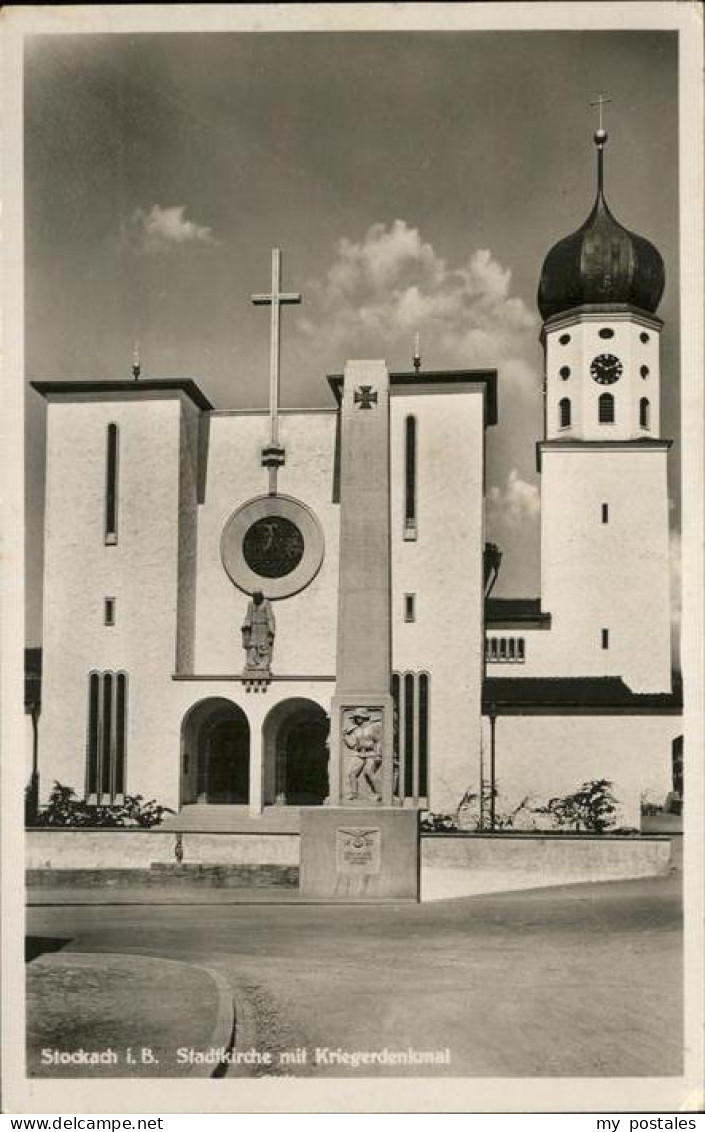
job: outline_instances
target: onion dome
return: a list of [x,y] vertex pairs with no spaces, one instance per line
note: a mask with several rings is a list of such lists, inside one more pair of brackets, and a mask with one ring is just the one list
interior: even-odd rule
[[538,306],[543,319],[585,304],[628,304],[653,314],[659,304],[665,284],[664,264],[659,252],[647,239],[628,230],[618,223],[610,211],[605,200],[603,185],[603,152],[608,133],[600,128],[594,135],[597,152],[597,196],[590,215],[579,229],[553,246],[544,260],[538,291]]

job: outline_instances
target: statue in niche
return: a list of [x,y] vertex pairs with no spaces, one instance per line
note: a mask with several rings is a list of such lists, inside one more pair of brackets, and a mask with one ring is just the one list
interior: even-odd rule
[[242,627],[242,646],[246,652],[244,675],[256,677],[268,676],[270,673],[276,627],[271,602],[258,590],[253,592]]
[[361,781],[366,788],[366,792],[371,799],[377,802],[381,801],[381,794],[379,788],[379,775],[382,763],[382,719],[380,710],[359,707],[346,710],[343,721],[343,741],[346,748],[352,753],[348,766],[349,801],[358,801]]

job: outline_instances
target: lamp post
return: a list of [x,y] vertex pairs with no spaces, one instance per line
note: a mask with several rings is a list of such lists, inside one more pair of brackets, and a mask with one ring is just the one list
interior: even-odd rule
[[484,735],[481,726],[480,741],[480,765],[479,788],[479,827],[480,832],[484,830]]
[[495,733],[497,714],[496,709],[496,705],[492,703],[489,710],[490,730],[490,828],[493,833],[495,829],[495,805],[496,783],[496,760]]

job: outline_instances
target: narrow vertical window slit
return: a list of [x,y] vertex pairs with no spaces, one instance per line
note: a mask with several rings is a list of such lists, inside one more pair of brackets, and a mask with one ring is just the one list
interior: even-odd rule
[[111,795],[112,749],[112,740],[114,733],[113,719],[114,709],[113,695],[114,689],[113,685],[114,677],[112,673],[103,673],[103,711],[101,745],[101,758],[100,791],[104,801],[108,801]]
[[105,500],[105,544],[115,544],[117,540],[118,473],[118,426],[112,423],[107,426],[106,477]]
[[414,733],[415,702],[414,691],[414,676],[410,673],[405,673],[404,679],[404,797],[413,797],[413,785],[414,769],[413,765],[414,743],[413,739]]
[[417,424],[415,416],[407,416],[405,420],[405,477],[404,500],[404,537],[412,540],[416,538],[417,530]]
[[425,673],[421,673],[419,677],[419,795],[423,798],[428,798],[428,744],[429,716],[429,676]]
[[89,677],[89,691],[88,720],[86,792],[89,796],[98,794],[99,731],[100,702],[100,681],[97,673],[91,673]]
[[125,673],[118,673],[117,680],[116,725],[114,791],[115,795],[123,795],[125,791],[126,724],[127,684],[127,677]]

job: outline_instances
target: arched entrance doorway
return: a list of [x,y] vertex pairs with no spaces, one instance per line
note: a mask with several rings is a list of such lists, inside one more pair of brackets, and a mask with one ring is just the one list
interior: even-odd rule
[[223,804],[247,804],[249,800],[249,777],[250,731],[246,715],[239,706],[222,697],[212,697],[196,705],[185,717],[182,726],[181,805],[192,803]]
[[302,698],[293,698],[276,705],[266,717],[263,727],[264,777],[264,804],[309,806],[322,804],[329,795],[329,754],[328,743],[329,721],[326,712],[315,702]]

